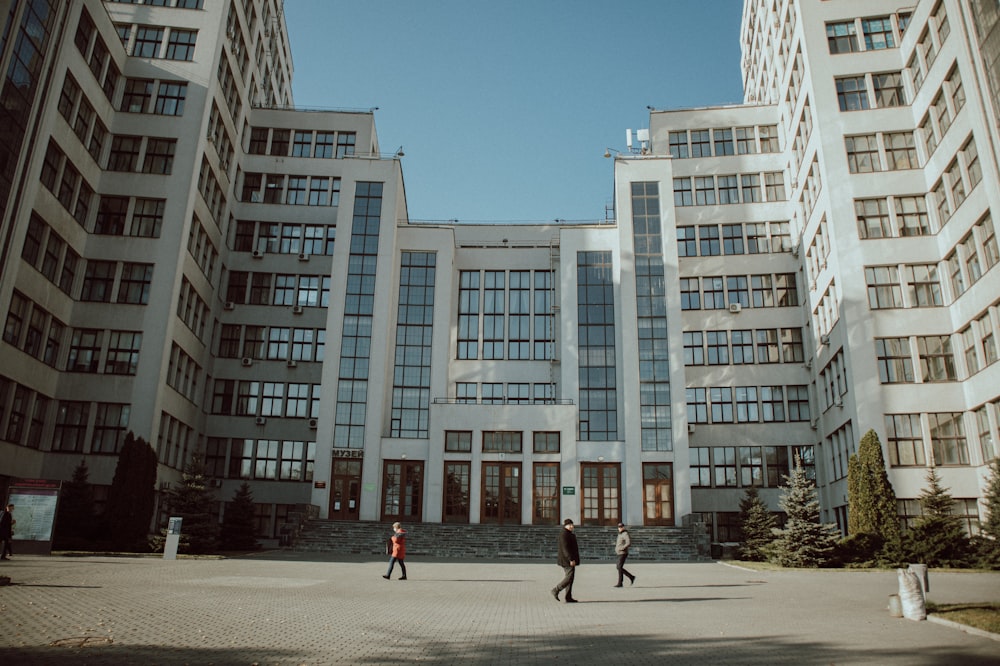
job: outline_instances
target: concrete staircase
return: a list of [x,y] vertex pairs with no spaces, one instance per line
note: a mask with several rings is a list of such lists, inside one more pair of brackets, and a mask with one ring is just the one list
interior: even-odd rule
[[[532,559],[555,560],[560,526],[457,524],[417,523],[403,525],[407,530],[407,555],[437,558],[477,559]],[[336,521],[313,519],[303,523],[291,546],[294,551],[321,552],[345,555],[385,555],[385,541],[391,534],[391,527],[388,523],[359,521]],[[679,527],[652,527],[638,526],[628,528],[633,542],[629,560],[652,561],[707,561],[710,557],[708,536],[701,524]],[[614,545],[618,530],[613,527],[577,526],[576,531],[583,561],[615,560]]]

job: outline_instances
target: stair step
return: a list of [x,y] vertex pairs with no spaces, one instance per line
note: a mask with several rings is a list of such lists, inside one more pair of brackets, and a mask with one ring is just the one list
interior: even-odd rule
[[[407,554],[423,557],[555,559],[560,526],[416,523],[407,525]],[[391,535],[391,525],[373,521],[337,521],[313,519],[305,522],[292,548],[297,551],[323,552],[354,555],[385,555],[385,540]],[[658,526],[638,526],[629,528],[633,545],[630,554],[630,560],[665,561],[703,561],[708,559],[708,540],[699,524],[688,527]],[[617,529],[613,527],[578,526],[576,532],[583,561],[613,561]]]

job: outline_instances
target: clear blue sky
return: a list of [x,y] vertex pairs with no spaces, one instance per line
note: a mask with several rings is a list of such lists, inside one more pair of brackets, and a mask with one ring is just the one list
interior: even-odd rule
[[411,220],[498,221],[601,220],[613,194],[612,161],[602,157],[606,147],[625,149],[625,128],[649,127],[647,105],[662,109],[734,103],[741,101],[739,32],[743,0],[491,0],[286,0],[284,4],[294,63],[293,89],[296,106],[310,108],[379,108],[374,117],[383,153],[404,147],[403,171]]

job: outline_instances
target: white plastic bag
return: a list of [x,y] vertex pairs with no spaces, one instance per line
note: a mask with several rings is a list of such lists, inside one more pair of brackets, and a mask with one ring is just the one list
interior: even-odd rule
[[920,621],[926,619],[925,601],[919,576],[914,572],[899,568],[897,572],[899,584],[899,594],[903,617],[912,620]]

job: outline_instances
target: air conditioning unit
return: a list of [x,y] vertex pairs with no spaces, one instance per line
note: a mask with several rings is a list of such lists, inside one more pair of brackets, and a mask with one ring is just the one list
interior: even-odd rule
[[695,431],[696,427],[694,423],[690,423],[687,425],[687,429],[689,434],[693,434]]
[[830,341],[830,338],[828,334],[822,334],[820,337],[820,343],[823,345],[829,345]]
[[227,301],[224,305],[224,309],[228,311],[231,311],[235,309],[235,303],[231,301]]
[[803,364],[806,369],[811,369],[813,364],[813,360],[811,359],[807,359]]
[[813,430],[817,430],[818,428],[818,420],[813,418],[810,422],[810,426]]
[[302,314],[303,312],[303,307],[300,305],[294,305],[292,308],[292,313],[295,314]]
[[301,261],[309,261],[310,257],[310,255],[306,253],[300,253],[297,258]]
[[295,360],[290,360],[292,359],[288,360],[286,364],[288,368],[293,368],[297,367],[297,361]]
[[735,314],[741,313],[742,308],[742,304],[738,303],[729,303],[729,312]]
[[250,357],[243,357],[241,360],[241,365],[244,367],[249,367],[253,365],[253,359]]
[[791,247],[791,252],[794,257],[798,257],[799,256],[800,250],[798,246],[797,245]]
[[257,416],[255,419],[255,424],[258,426],[262,426],[266,424],[266,418],[262,416]]
[[843,399],[841,396],[837,396],[834,402],[837,407],[843,407],[844,404]]
[[316,429],[318,425],[318,419],[314,418],[310,418],[312,419],[309,419],[308,424],[310,429]]
[[257,249],[259,250],[253,250],[252,255],[255,258],[259,259],[263,257],[264,255],[264,251]]

